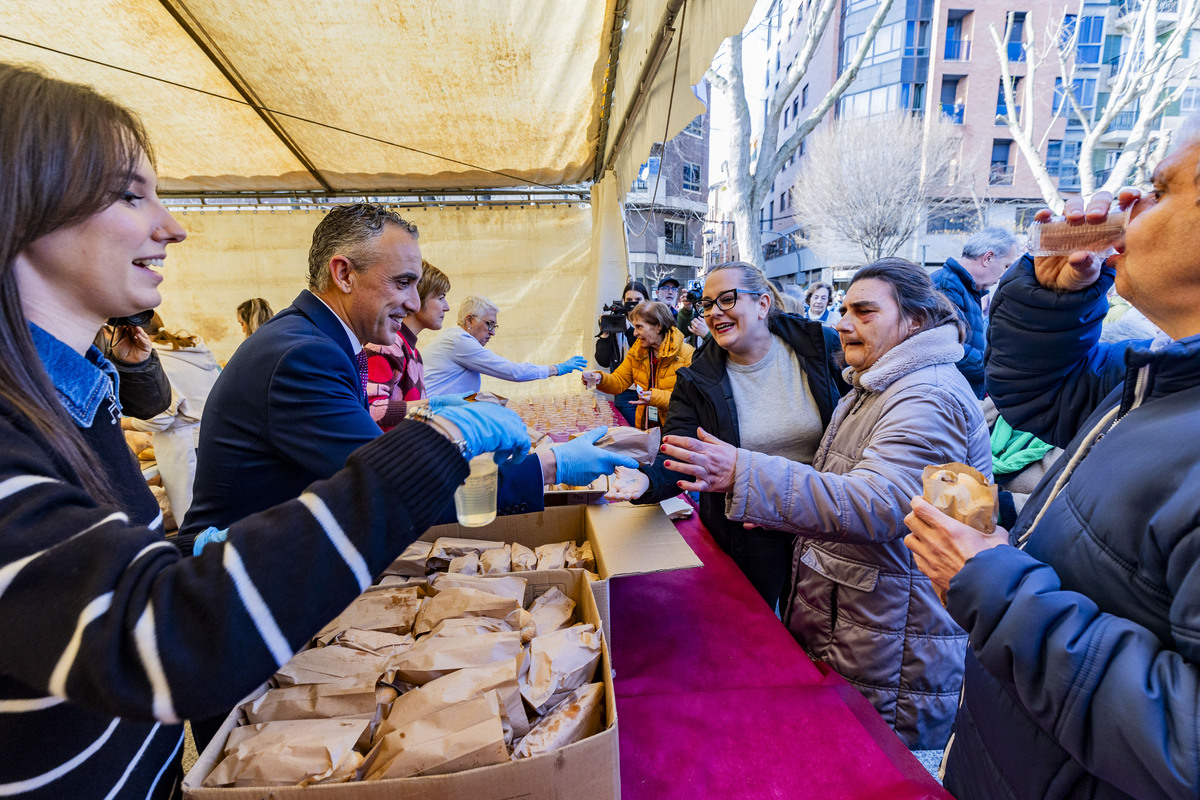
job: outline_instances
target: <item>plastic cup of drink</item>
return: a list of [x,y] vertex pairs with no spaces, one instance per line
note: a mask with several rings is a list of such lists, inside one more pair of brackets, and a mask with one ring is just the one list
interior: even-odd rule
[[496,518],[496,504],[498,477],[498,469],[491,452],[474,457],[470,462],[470,474],[463,485],[455,491],[454,498],[456,513],[459,524],[465,527],[480,527],[490,523]]

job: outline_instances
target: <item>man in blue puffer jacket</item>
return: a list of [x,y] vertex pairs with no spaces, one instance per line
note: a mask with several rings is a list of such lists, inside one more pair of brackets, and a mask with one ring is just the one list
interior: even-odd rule
[[956,364],[978,398],[984,399],[984,354],[986,343],[986,325],[982,302],[989,288],[996,284],[1021,253],[1017,239],[1009,230],[989,226],[964,241],[961,259],[948,258],[942,268],[931,275],[932,282],[955,306],[968,331],[967,340],[963,345],[964,355]]
[[[1124,240],[1104,266],[1088,254],[1022,260],[1002,283],[992,306],[987,388],[1011,423],[1067,450],[1031,496],[1011,534],[986,538],[914,498],[907,541],[921,569],[947,594],[947,610],[969,635],[964,692],[947,757],[946,787],[961,800],[1001,798],[1194,798],[1200,795],[1200,193],[1200,129],[1198,124],[1184,144],[1155,170],[1153,195],[1122,190],[1121,206],[1133,205]],[[1169,336],[1151,343],[1099,344],[1106,294],[1115,277],[1116,289]],[[1101,221],[1112,199],[1102,192],[1087,206],[1087,222]],[[1067,202],[1067,217],[1084,221],[1082,201]]]

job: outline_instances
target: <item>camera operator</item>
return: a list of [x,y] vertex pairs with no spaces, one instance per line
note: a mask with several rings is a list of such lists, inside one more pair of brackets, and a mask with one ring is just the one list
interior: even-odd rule
[[[599,321],[599,329],[595,349],[595,359],[600,366],[611,373],[621,364],[634,340],[634,330],[626,315],[635,307],[649,298],[649,293],[644,284],[638,281],[631,281],[624,287],[621,299],[605,306]],[[632,403],[638,399],[636,390],[631,388],[614,396],[615,406],[628,423],[633,426],[636,418],[636,408]]]
[[680,306],[676,319],[676,327],[685,335],[685,341],[696,349],[709,333],[708,327],[705,322],[702,314],[696,314],[694,310],[695,303],[699,301],[703,290],[703,286],[700,280],[689,280],[686,289],[682,294],[680,301]]

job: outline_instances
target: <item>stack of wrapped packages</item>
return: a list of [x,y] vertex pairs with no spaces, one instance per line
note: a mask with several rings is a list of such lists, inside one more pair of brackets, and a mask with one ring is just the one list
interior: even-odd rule
[[[207,787],[251,787],[324,784],[446,774],[548,753],[605,729],[604,685],[596,673],[601,660],[601,633],[591,624],[578,623],[577,604],[551,580],[536,582],[542,593],[526,604],[535,587],[518,575],[488,576],[457,571],[440,573],[406,586],[380,586],[363,594],[315,637],[312,648],[298,654],[275,674],[265,692],[243,704],[218,764],[202,783]],[[448,565],[461,557],[427,542],[417,544]],[[503,549],[513,561],[512,548],[479,541],[483,554]],[[575,580],[577,573],[557,573]],[[482,562],[478,549],[472,563]],[[403,571],[404,557],[394,567]]]
[[448,573],[471,576],[479,575],[490,576],[556,569],[582,569],[590,580],[598,580],[592,544],[586,540],[580,545],[567,541],[545,544],[531,548],[516,542],[510,543],[496,541],[446,537],[440,537],[432,542],[418,541],[411,545],[384,571],[379,586],[399,586],[425,582],[438,573]]

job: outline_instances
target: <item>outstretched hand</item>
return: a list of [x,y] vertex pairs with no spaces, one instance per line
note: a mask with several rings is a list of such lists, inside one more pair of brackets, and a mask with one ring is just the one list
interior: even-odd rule
[[678,486],[685,491],[727,492],[732,491],[737,458],[737,448],[711,435],[702,428],[697,428],[697,438],[674,436],[665,436],[660,450],[671,459],[663,464],[666,468],[692,476],[692,481],[679,481]]
[[998,526],[993,534],[985,534],[948,516],[920,496],[912,497],[912,511],[903,520],[911,533],[904,538],[904,543],[913,553],[917,566],[931,581],[944,604],[951,579],[960,571],[967,560],[978,553],[1008,543],[1007,531]]
[[650,484],[648,476],[640,470],[618,466],[615,471],[614,476],[610,479],[609,488],[605,495],[605,499],[614,502],[635,500],[641,497],[649,488]]

